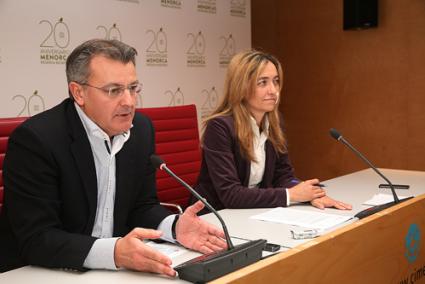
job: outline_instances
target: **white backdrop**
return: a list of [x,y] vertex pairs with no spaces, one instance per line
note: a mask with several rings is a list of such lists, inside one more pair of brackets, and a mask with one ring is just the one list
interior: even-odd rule
[[215,107],[222,91],[225,72],[229,60],[234,53],[251,46],[250,0],[51,0],[0,0],[0,117],[30,116],[56,105],[68,96],[64,64],[68,54],[78,45],[87,39],[96,38],[118,39],[133,46],[138,50],[137,65],[138,76],[143,85],[142,95],[138,103],[138,107],[169,106],[196,103],[199,118],[204,117]]

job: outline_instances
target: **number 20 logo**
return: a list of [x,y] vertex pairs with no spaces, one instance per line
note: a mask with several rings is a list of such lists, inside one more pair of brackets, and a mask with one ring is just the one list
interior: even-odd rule
[[109,29],[104,26],[100,25],[95,29],[100,30],[104,32],[104,34],[103,38],[107,40],[113,39],[116,40],[120,41],[122,40],[122,36],[120,31],[117,27],[116,23],[114,23]]
[[49,28],[48,34],[47,35],[40,45],[40,47],[53,47],[55,46],[61,48],[65,48],[69,45],[70,41],[70,32],[68,27],[63,20],[63,18],[61,18],[53,25],[51,22],[47,20],[42,20],[38,23],[41,24],[47,24]]
[[210,91],[206,90],[207,89],[202,90],[202,92],[201,93],[205,95],[205,100],[202,105],[201,108],[204,109],[213,109],[217,106],[218,102],[218,95],[216,90],[214,86],[213,86]]
[[147,49],[146,48],[146,52],[156,52],[163,53],[167,52],[167,37],[161,26],[160,31],[156,32],[152,30],[148,30],[147,29],[146,34],[152,34],[152,39]]
[[187,38],[191,38],[191,44],[188,50],[187,49],[187,54],[191,54],[192,55],[196,53],[196,54],[200,55],[204,54],[205,50],[205,39],[201,31],[199,31],[197,35],[195,35],[192,33],[187,34]]
[[16,95],[12,97],[12,101],[18,100],[22,101],[22,106],[20,111],[17,116],[20,116],[24,114],[26,116],[31,116],[34,114],[41,112],[45,110],[45,106],[44,99],[39,95],[37,90],[35,90],[33,94],[27,99],[25,96],[21,95]]
[[179,86],[175,92],[170,91],[172,90],[168,90],[163,94],[169,95],[171,96],[170,103],[169,101],[169,106],[177,106],[184,105],[184,96],[180,89],[180,87]]
[[228,37],[222,36],[219,38],[222,39],[224,44],[223,47],[220,52],[220,56],[233,56],[235,53],[235,41],[232,35],[231,33]]

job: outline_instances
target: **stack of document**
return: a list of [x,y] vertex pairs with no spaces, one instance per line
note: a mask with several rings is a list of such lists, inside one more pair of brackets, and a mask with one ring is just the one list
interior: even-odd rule
[[323,231],[341,224],[353,218],[352,216],[344,216],[326,213],[311,211],[299,210],[290,208],[286,208],[278,207],[257,215],[252,216],[249,218],[265,221],[285,224],[289,225],[293,225],[302,227],[315,229]]
[[[369,205],[374,206],[383,204],[394,201],[394,199],[393,195],[378,193],[379,194],[375,194],[372,198],[368,200],[363,203],[365,205]],[[402,199],[404,199],[408,197],[406,196],[401,196],[401,195],[397,197],[401,200]]]

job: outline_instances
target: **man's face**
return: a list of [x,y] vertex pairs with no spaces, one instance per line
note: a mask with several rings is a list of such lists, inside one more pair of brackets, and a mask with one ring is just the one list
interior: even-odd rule
[[131,94],[129,90],[125,89],[121,95],[114,97],[109,95],[107,91],[110,87],[126,87],[138,83],[135,67],[132,62],[127,63],[123,63],[119,61],[109,59],[103,56],[94,56],[90,63],[90,76],[86,85],[80,85],[79,90],[79,95],[74,95],[75,100],[89,118],[94,122],[111,137],[126,131],[130,129],[135,112],[137,94]]

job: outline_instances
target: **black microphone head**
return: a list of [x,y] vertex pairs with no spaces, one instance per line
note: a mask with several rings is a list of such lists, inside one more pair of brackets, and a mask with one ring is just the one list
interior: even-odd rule
[[332,128],[330,130],[330,135],[336,140],[340,140],[340,139],[342,136],[336,129]]
[[151,162],[155,168],[160,169],[160,166],[165,163],[158,155],[153,154],[150,156]]

